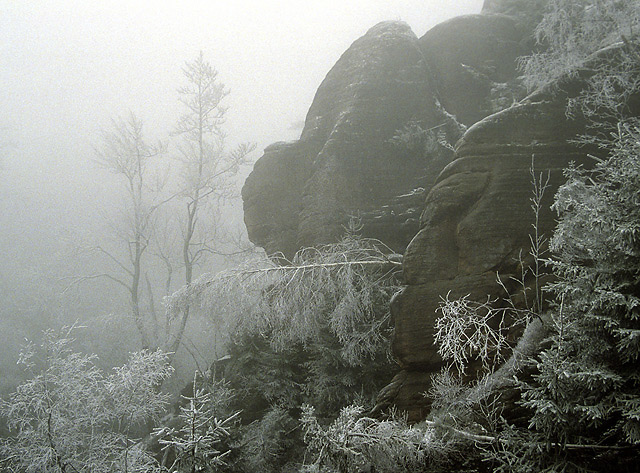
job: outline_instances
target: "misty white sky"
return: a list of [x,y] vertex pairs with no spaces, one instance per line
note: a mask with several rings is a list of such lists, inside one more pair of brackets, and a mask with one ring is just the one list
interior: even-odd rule
[[[186,60],[192,60],[201,49],[207,58],[219,71],[221,80],[231,89],[228,132],[239,141],[252,141],[263,147],[272,141],[297,137],[291,125],[304,119],[316,89],[330,68],[349,45],[377,22],[389,19],[400,19],[408,22],[419,37],[429,28],[449,17],[481,11],[482,0],[226,0],[143,1],[135,0],[0,0],[0,86],[3,92],[0,107],[0,132],[8,139],[18,142],[23,150],[48,148],[38,161],[50,159],[61,152],[70,160],[82,159],[99,128],[107,126],[111,117],[134,111],[145,121],[148,134],[162,134],[172,127],[179,112],[175,90],[182,84],[181,68]],[[5,167],[16,164],[5,160]]]
[[9,228],[21,233],[37,210],[41,224],[65,225],[59,214],[82,212],[87,204],[100,199],[106,182],[92,161],[94,145],[100,129],[109,127],[110,118],[133,111],[144,121],[148,137],[165,138],[180,114],[176,90],[183,82],[181,68],[186,60],[194,60],[200,49],[219,72],[220,79],[232,91],[226,102],[230,107],[226,129],[232,142],[254,141],[259,146],[252,159],[258,159],[263,148],[274,141],[296,139],[299,135],[299,126],[322,79],[349,45],[379,21],[400,19],[409,23],[418,37],[445,18],[481,11],[482,0],[207,0],[0,0],[0,214],[1,238],[15,242]]

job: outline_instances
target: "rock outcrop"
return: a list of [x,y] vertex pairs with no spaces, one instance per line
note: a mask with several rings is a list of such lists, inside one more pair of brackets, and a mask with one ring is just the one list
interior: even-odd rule
[[[394,298],[391,306],[395,327],[393,351],[402,370],[380,396],[379,409],[394,405],[408,413],[412,421],[424,418],[430,405],[424,394],[429,388],[432,374],[443,366],[433,343],[434,323],[441,298],[468,295],[477,300],[505,296],[496,280],[497,272],[506,284],[528,264],[527,256],[534,215],[529,205],[532,192],[532,164],[535,176],[550,174],[537,229],[550,235],[555,221],[549,205],[569,161],[583,161],[586,152],[566,142],[583,130],[583,123],[565,117],[567,92],[540,91],[524,99],[517,76],[516,57],[527,52],[531,32],[522,18],[486,14],[461,17],[442,23],[418,40],[405,23],[393,22],[379,24],[354,43],[331,70],[317,92],[299,141],[268,146],[243,188],[245,220],[251,240],[271,253],[282,252],[289,257],[301,247],[331,242],[340,237],[350,216],[360,217],[364,236],[380,238],[396,251],[404,252],[405,289]],[[484,5],[486,11],[508,12],[512,2],[495,0]],[[459,138],[454,156],[447,143]]]
[[531,207],[533,180],[531,169],[538,180],[549,178],[539,215],[538,231],[550,237],[555,224],[550,207],[555,190],[563,181],[563,170],[572,160],[579,163],[586,161],[585,150],[567,142],[584,130],[584,121],[566,119],[566,95],[553,96],[550,92],[538,92],[516,105],[486,118],[469,128],[457,146],[455,161],[443,170],[427,197],[421,219],[421,229],[407,248],[403,266],[406,288],[393,299],[392,306],[395,328],[393,351],[403,369],[383,394],[381,404],[392,404],[408,412],[411,419],[422,419],[428,409],[429,401],[424,395],[430,387],[430,375],[441,370],[442,361],[434,344],[434,324],[441,299],[448,295],[452,299],[468,295],[474,300],[499,299],[507,295],[497,281],[497,274],[515,295],[518,289],[512,279],[520,277],[523,266],[533,264],[528,254],[535,215]]
[[[318,90],[307,116],[304,129],[299,141],[273,145],[267,148],[243,187],[245,221],[250,239],[270,253],[280,251],[289,256],[302,247],[330,242],[339,238],[350,218],[356,216],[363,218],[370,236],[384,238],[389,245],[401,251],[416,231],[420,205],[411,195],[431,181],[449,160],[437,156],[425,157],[422,153],[406,152],[390,141],[403,126],[413,120],[425,127],[440,125],[457,140],[455,122],[437,106],[427,65],[418,46],[417,38],[406,24],[399,22],[385,22],[374,27],[348,49],[328,74]],[[403,224],[408,230],[396,232]]]
[[335,241],[343,234],[345,224],[353,217],[360,218],[365,236],[381,239],[396,251],[402,252],[417,230],[423,199],[438,174],[452,159],[450,144],[456,142],[464,128],[517,98],[515,58],[523,51],[519,42],[522,36],[509,18],[502,16],[471,15],[439,25],[420,39],[403,22],[386,22],[376,25],[347,50],[328,74],[316,93],[299,140],[271,145],[257,162],[243,189],[245,220],[250,239],[269,253],[281,252],[290,257],[298,248]]

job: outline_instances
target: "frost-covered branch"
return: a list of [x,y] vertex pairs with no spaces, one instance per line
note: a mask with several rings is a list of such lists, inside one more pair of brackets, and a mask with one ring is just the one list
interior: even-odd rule
[[0,415],[5,417],[12,436],[0,442],[0,455],[6,458],[8,471],[25,471],[97,473],[119,471],[151,471],[154,461],[141,445],[130,438],[130,427],[154,420],[164,409],[168,399],[166,395],[157,392],[156,386],[172,372],[165,353],[144,351],[132,354],[129,362],[109,375],[96,366],[96,356],[74,352],[72,348],[71,327],[59,333],[47,330],[40,348],[30,343],[21,354],[20,363],[26,367],[32,378],[19,385],[6,401],[0,401]]
[[367,466],[378,472],[412,472],[425,471],[425,467],[431,462],[438,461],[451,452],[454,442],[441,436],[437,436],[435,431],[430,425],[410,426],[403,417],[395,416],[384,421],[363,416],[364,410],[361,406],[350,406],[343,408],[336,420],[327,426],[320,426],[313,407],[306,405],[303,409],[301,421],[308,453],[312,456],[308,471],[316,471],[319,466],[331,467],[340,472],[362,471]]
[[327,326],[343,347],[341,355],[352,364],[360,363],[363,357],[374,352],[385,337],[383,331],[388,321],[386,305],[397,288],[394,276],[400,265],[399,257],[378,240],[349,237],[336,244],[301,250],[290,262],[280,258],[283,265],[275,264],[274,259],[264,258],[254,260],[241,267],[211,276],[206,276],[179,291],[168,300],[168,308],[172,314],[179,314],[184,306],[199,307],[218,324],[224,324],[230,333],[262,334],[268,336],[275,349],[281,349],[312,340]]
[[472,357],[477,357],[486,369],[492,368],[502,355],[501,351],[508,346],[505,331],[505,310],[493,307],[496,301],[488,300],[484,302],[477,302],[470,300],[468,295],[458,299],[451,300],[448,293],[442,300],[438,310],[442,315],[436,319],[435,330],[435,341],[438,345],[438,352],[444,360],[449,360],[460,372],[464,372],[465,368]]

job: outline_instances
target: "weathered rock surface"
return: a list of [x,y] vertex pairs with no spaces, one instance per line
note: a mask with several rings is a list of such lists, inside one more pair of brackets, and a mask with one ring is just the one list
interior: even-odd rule
[[487,15],[477,14],[457,17],[444,22],[429,30],[420,40],[420,46],[432,73],[442,106],[462,123],[468,126],[491,114],[507,107],[524,97],[524,91],[517,83],[517,58],[530,51],[525,40],[528,35],[511,17],[503,15]]
[[[273,145],[267,148],[243,187],[245,221],[250,239],[269,253],[281,252],[290,257],[298,248],[335,241],[344,233],[344,225],[355,215],[362,220],[364,235],[382,240],[396,251],[402,252],[419,227],[418,222],[424,196],[441,170],[451,161],[452,152],[438,143],[457,141],[463,128],[460,124],[471,124],[514,100],[517,94],[515,59],[522,51],[519,41],[522,35],[507,16],[470,15],[439,25],[419,40],[405,23],[385,22],[375,26],[347,50],[328,74],[318,90],[307,116],[304,129],[298,141]],[[435,143],[414,143],[419,137]],[[391,139],[404,133],[403,139]]]
[[[256,164],[243,189],[245,220],[251,240],[270,252],[283,251],[288,257],[301,247],[331,242],[339,238],[351,216],[361,216],[370,236],[384,238],[386,243],[402,251],[417,228],[420,206],[415,199],[398,197],[415,194],[414,190],[431,182],[449,160],[417,153],[405,152],[389,141],[408,121],[417,120],[426,127],[442,124],[455,127],[447,122],[452,120],[438,108],[429,79],[430,75],[414,34],[406,24],[399,22],[385,22],[374,27],[348,49],[328,74],[318,90],[308,114],[300,140],[292,143],[271,145]],[[394,230],[404,224],[412,229],[403,233]]]
[[297,238],[299,215],[302,205],[301,196],[303,188],[310,174],[310,154],[302,142],[280,142],[271,145],[264,150],[264,154],[256,163],[252,172],[248,177],[242,190],[244,210],[244,218],[251,241],[262,247],[270,254],[281,252],[289,257],[299,249]]
[[403,369],[384,394],[384,402],[389,402],[407,411],[412,419],[420,419],[428,406],[428,399],[417,395],[429,390],[429,379],[425,374],[437,372],[442,363],[434,343],[434,325],[440,300],[448,295],[452,299],[470,294],[472,299],[500,298],[506,295],[495,279],[497,273],[509,286],[511,277],[519,277],[522,265],[531,264],[528,254],[534,218],[530,200],[533,190],[531,167],[533,163],[535,177],[550,175],[539,216],[538,231],[550,236],[554,227],[554,216],[549,207],[556,189],[563,181],[562,170],[572,161],[580,163],[586,160],[585,150],[566,142],[584,130],[582,121],[566,119],[566,96],[552,97],[550,93],[540,92],[510,108],[481,120],[468,130],[457,145],[456,160],[443,170],[427,197],[421,220],[421,228],[406,250],[403,269],[407,287],[393,299],[392,308],[395,324],[393,351]]

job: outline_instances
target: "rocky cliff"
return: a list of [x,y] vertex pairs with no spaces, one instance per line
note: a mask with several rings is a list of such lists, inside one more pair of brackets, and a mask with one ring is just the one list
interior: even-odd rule
[[376,25],[345,52],[322,83],[311,106],[300,140],[268,147],[243,188],[245,220],[251,240],[271,253],[279,251],[290,257],[300,247],[335,241],[344,232],[343,226],[354,216],[361,218],[364,236],[379,238],[398,252],[405,252],[403,273],[407,287],[391,302],[395,329],[392,349],[402,370],[380,397],[380,407],[395,405],[408,412],[412,421],[424,417],[429,403],[424,394],[429,388],[431,375],[442,366],[433,344],[433,325],[440,298],[451,292],[452,297],[467,295],[480,299],[503,296],[495,278],[498,272],[506,282],[526,264],[518,255],[527,253],[533,215],[530,207],[532,162],[535,173],[551,173],[538,229],[549,234],[555,222],[548,205],[569,161],[582,161],[586,152],[566,143],[582,129],[582,123],[565,117],[567,93],[538,92],[525,98],[517,76],[516,58],[528,51],[531,32],[522,18],[508,14],[510,2],[487,2],[484,14],[459,17],[437,26],[418,39],[405,23],[389,22]]
[[517,294],[519,289],[514,281],[520,278],[523,268],[533,264],[528,253],[535,217],[530,200],[533,194],[533,176],[544,181],[549,177],[538,222],[538,231],[549,236],[554,228],[554,216],[549,208],[556,188],[563,182],[563,170],[571,161],[586,162],[585,150],[566,142],[584,130],[582,121],[566,119],[566,95],[541,91],[507,109],[487,117],[470,127],[457,146],[455,160],[443,170],[427,197],[421,219],[421,228],[406,250],[403,266],[406,288],[395,296],[391,306],[395,324],[393,349],[402,369],[381,398],[382,405],[393,404],[407,411],[413,419],[422,418],[430,402],[423,394],[429,387],[431,374],[440,370],[442,363],[433,342],[434,324],[441,299],[447,295],[453,299],[469,294],[473,300],[500,299],[508,296],[497,282],[498,274],[511,294]]
[[424,196],[439,173],[452,159],[451,145],[459,139],[466,126],[519,98],[520,89],[514,86],[516,74],[515,59],[522,51],[522,34],[510,18],[499,15],[471,15],[444,23],[420,39],[403,22],[386,22],[376,25],[346,51],[327,75],[316,93],[299,140],[271,145],[257,162],[243,189],[245,220],[250,239],[269,253],[281,252],[290,257],[298,248],[336,240],[342,234],[344,225],[353,217],[360,218],[366,235],[380,239],[401,253],[418,229],[418,221]]
[[364,216],[369,233],[387,241],[395,247],[403,247],[416,231],[420,201],[413,196],[414,190],[428,183],[449,160],[436,157],[430,160],[416,153],[398,151],[389,140],[410,120],[417,120],[426,127],[441,125],[451,133],[455,133],[455,126],[450,118],[438,107],[430,81],[428,67],[419,49],[417,39],[406,23],[390,22],[376,25],[347,50],[328,74],[320,86],[308,113],[301,137],[297,142],[277,144],[267,148],[243,187],[245,221],[250,239],[270,253],[280,251],[289,257],[300,248],[336,240],[343,231],[342,227],[353,216]]

